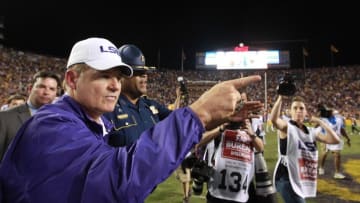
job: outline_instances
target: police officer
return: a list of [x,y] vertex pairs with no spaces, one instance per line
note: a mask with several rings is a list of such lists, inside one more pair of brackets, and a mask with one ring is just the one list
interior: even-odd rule
[[[124,78],[121,80],[122,88],[121,94],[113,112],[105,114],[106,117],[114,123],[114,130],[109,135],[109,144],[115,146],[127,146],[132,144],[140,137],[141,133],[150,128],[160,121],[167,117],[172,112],[167,107],[153,100],[146,97],[147,90],[148,72],[152,70],[145,65],[145,58],[141,50],[137,46],[130,44],[126,44],[119,48],[119,54],[123,62],[133,67],[133,77],[129,78]],[[177,100],[181,98],[177,92],[177,94]],[[175,102],[177,108],[179,102]]]

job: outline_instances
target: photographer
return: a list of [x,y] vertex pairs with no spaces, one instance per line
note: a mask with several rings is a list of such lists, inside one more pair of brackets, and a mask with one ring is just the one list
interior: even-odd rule
[[184,106],[187,106],[189,102],[189,93],[186,86],[186,83],[183,77],[181,76],[180,75],[177,79],[179,83],[180,87],[180,92],[181,98],[184,104]]
[[[263,151],[263,142],[255,133],[252,128],[250,120],[253,116],[252,112],[258,112],[260,108],[251,108],[251,101],[246,101],[239,105],[246,109],[243,115],[243,121],[239,122],[232,122],[221,126],[211,131],[206,132],[197,147],[201,147],[207,144],[208,164],[209,166],[213,167],[211,172],[204,170],[210,176],[208,182],[207,203],[234,203],[251,201],[252,197],[249,198],[249,190],[251,181],[253,180],[255,167],[255,151]],[[209,141],[215,138],[219,139],[218,143],[214,141],[210,142]]]
[[339,138],[333,130],[324,122],[320,119],[314,116],[310,116],[310,121],[316,125],[320,125],[326,132],[328,136],[324,136],[322,132],[315,128],[304,126],[304,120],[307,113],[305,103],[303,98],[298,96],[293,97],[290,109],[291,120],[287,121],[280,117],[280,113],[282,106],[282,95],[280,94],[273,107],[270,116],[270,118],[275,128],[279,129],[278,138],[278,160],[275,169],[274,175],[276,189],[281,195],[285,203],[304,203],[307,197],[316,197],[316,189],[318,153],[316,145],[316,141],[331,144],[335,144],[339,143]]

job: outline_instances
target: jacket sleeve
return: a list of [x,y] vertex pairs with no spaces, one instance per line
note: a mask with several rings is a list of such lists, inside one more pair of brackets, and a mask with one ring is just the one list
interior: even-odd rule
[[[179,166],[186,155],[196,143],[198,143],[204,131],[204,129],[200,121],[189,108],[183,108],[176,111],[160,122],[152,128],[144,132],[140,137],[136,144],[126,149],[129,151],[125,152],[124,148],[119,149],[119,161],[125,166],[120,178],[125,181],[120,181],[120,188],[126,189],[126,192],[123,191],[119,194],[125,194],[129,196],[128,198],[135,197],[141,199],[145,199],[150,193],[156,185],[162,182],[171,175],[174,170]],[[125,156],[120,154],[129,153]]]
[[102,135],[102,127],[98,125],[85,124],[75,117],[59,115],[55,113],[43,116],[39,114],[24,126],[17,136],[9,154],[0,168],[0,184],[9,201],[16,199],[21,199],[31,202],[131,202],[143,202],[156,185],[164,181],[180,164],[187,153],[201,138],[204,128],[190,108],[184,108],[172,113],[164,120],[145,132],[135,144],[129,147],[115,148],[108,145]]

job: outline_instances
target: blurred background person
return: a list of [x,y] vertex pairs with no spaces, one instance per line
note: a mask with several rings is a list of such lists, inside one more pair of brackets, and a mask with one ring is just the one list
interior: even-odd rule
[[22,95],[18,94],[16,94],[11,96],[10,97],[8,103],[8,109],[10,109],[17,106],[24,104],[26,101],[26,97]]
[[[328,109],[325,105],[320,105],[319,111],[321,119],[329,125],[336,133],[340,139],[340,143],[336,144],[322,144],[320,153],[321,151],[319,162],[319,172],[318,170],[319,175],[325,175],[325,168],[324,168],[327,156],[330,151],[334,158],[334,165],[335,171],[333,177],[335,179],[343,179],[347,177],[341,172],[341,152],[344,147],[344,143],[343,138],[347,138],[347,144],[349,147],[351,146],[350,139],[345,129],[345,125],[344,118],[340,115],[338,111],[334,109]],[[323,133],[326,134],[325,130],[322,128]]]
[[181,165],[177,168],[175,172],[176,178],[181,184],[182,188],[183,196],[183,203],[188,203],[190,202],[190,198],[192,194],[191,181],[192,181],[191,176],[191,169],[193,165],[193,164],[188,162],[190,156],[192,156],[192,152],[189,152],[186,156],[184,160]]
[[353,135],[355,135],[355,131],[358,135],[360,135],[360,131],[358,127],[356,118],[355,117],[351,119],[352,124],[351,125],[351,131]]
[[52,103],[52,101],[56,98],[60,84],[60,79],[58,75],[53,72],[47,71],[41,71],[34,74],[33,79],[28,89],[29,95],[26,103],[20,105],[12,108],[5,111],[0,112],[0,160],[4,155],[8,146],[16,134],[18,130],[24,122],[32,116],[41,107],[46,104]]
[[26,101],[26,97],[20,94],[12,94],[14,95],[10,95],[7,101],[6,105],[3,106],[2,109],[3,110],[11,109],[12,108],[20,105],[25,103]]

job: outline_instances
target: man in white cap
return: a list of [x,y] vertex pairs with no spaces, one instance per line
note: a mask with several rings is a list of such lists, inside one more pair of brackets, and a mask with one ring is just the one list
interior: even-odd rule
[[83,202],[122,202],[126,203],[143,202],[155,186],[168,178],[181,163],[184,157],[201,138],[204,131],[214,128],[222,123],[242,119],[243,110],[261,108],[263,104],[255,103],[236,112],[236,107],[241,97],[237,90],[262,79],[259,75],[226,81],[218,84],[202,95],[199,99],[189,106],[174,111],[165,119],[143,133],[136,144],[129,147],[116,148],[108,145],[106,135],[113,125],[103,117],[103,113],[112,111],[118,99],[121,89],[120,79],[125,76],[129,78],[132,74],[131,67],[123,63],[117,53],[117,48],[108,40],[101,38],[89,38],[76,43],[73,47],[68,60],[67,69],[65,74],[66,92],[56,103],[44,106],[31,118],[20,129],[9,148],[0,167],[0,197],[2,203],[31,202],[43,203],[58,202],[78,203]]

